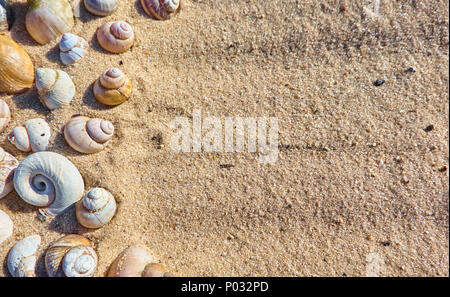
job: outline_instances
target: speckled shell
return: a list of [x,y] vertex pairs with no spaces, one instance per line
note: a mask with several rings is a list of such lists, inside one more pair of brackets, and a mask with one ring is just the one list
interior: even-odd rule
[[35,206],[44,207],[38,211],[45,217],[53,217],[62,213],[69,207],[82,198],[84,190],[84,182],[78,170],[73,163],[63,156],[59,154],[51,152],[38,152],[30,155],[21,161],[14,174],[14,187],[18,195],[26,202]]
[[72,80],[69,75],[65,72],[60,70],[56,70],[45,68],[39,68],[36,72],[36,86],[39,94],[39,98],[44,105],[51,110],[69,105],[75,94],[75,86]]
[[0,147],[0,199],[6,196],[12,191],[13,187],[13,178],[15,170],[19,164],[18,160],[10,154],[4,151],[4,149]]
[[98,29],[97,34],[97,39],[101,47],[106,50],[112,53],[122,53],[126,51],[133,45],[134,41],[134,33],[132,27],[127,23],[123,21],[118,21],[116,22],[109,22],[103,25]]
[[7,31],[11,28],[12,24],[14,21],[14,15],[8,4],[6,0],[0,0],[0,34],[5,31]]
[[111,68],[103,73],[95,83],[93,89],[94,95],[97,100],[102,103],[106,105],[111,105],[111,106],[120,104],[126,101],[131,96],[132,92],[132,82],[122,71],[117,68]]
[[60,56],[61,62],[65,65],[73,64],[82,59],[86,55],[88,44],[86,40],[82,38],[71,33],[65,33],[62,37],[60,43],[59,42]]
[[10,120],[11,116],[10,110],[8,105],[4,100],[0,99],[0,133],[4,131],[6,128]]
[[10,142],[14,145],[20,150],[26,152],[34,151],[33,152],[43,151],[47,150],[51,134],[49,126],[45,120],[38,118],[27,120],[22,126],[15,127],[11,133],[8,138]]
[[12,235],[13,231],[13,223],[9,216],[4,212],[1,209],[0,212],[0,245],[7,239]]
[[72,7],[67,0],[28,0],[29,6],[25,21],[27,30],[34,40],[40,44],[46,44],[55,39],[62,34],[70,31],[74,24]]
[[160,20],[166,20],[170,18],[172,14],[177,13],[180,9],[180,4],[181,0],[140,0],[142,6],[144,10],[148,15]]
[[105,148],[108,142],[112,137],[114,133],[114,127],[111,122],[97,118],[91,119],[87,117],[78,116],[73,118],[64,126],[64,136],[67,143],[74,149],[83,153],[93,153],[98,152]]
[[26,51],[10,38],[5,36],[0,35],[0,92],[3,92],[13,94],[24,92],[32,86],[34,79],[34,69],[32,61]]
[[10,273],[13,277],[35,277],[35,270],[37,259],[37,251],[41,243],[41,237],[38,235],[32,235],[27,237],[26,237],[16,243],[10,251],[8,255],[7,262],[7,266]]
[[119,0],[84,0],[84,2],[86,9],[90,12],[95,15],[102,16],[106,16],[112,14],[117,9]]
[[88,277],[94,275],[98,260],[96,253],[92,248],[89,240],[82,236],[73,234],[71,234],[63,237],[52,243],[47,250],[45,257],[45,265],[48,276],[53,277]]
[[79,223],[83,226],[87,228],[99,228],[107,224],[113,217],[116,211],[116,203],[114,197],[111,193],[106,190],[102,188],[93,188],[86,193],[82,200],[78,201],[76,207],[76,216]]

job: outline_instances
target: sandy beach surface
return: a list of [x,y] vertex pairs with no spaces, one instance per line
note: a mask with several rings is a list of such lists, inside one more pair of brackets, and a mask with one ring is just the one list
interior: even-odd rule
[[[146,15],[137,0],[123,1],[113,15],[102,18],[91,15],[83,8],[71,32],[86,39],[90,46],[89,55],[73,66],[65,67],[60,62],[57,40],[40,47],[25,31],[26,1],[9,1],[17,17],[10,36],[26,49],[36,67],[62,69],[72,77],[76,87],[76,96],[68,108],[50,111],[39,102],[35,88],[19,95],[0,95],[10,106],[12,118],[8,127],[0,136],[0,146],[22,161],[27,155],[8,143],[7,136],[13,128],[28,119],[39,117],[47,120],[52,130],[50,150],[64,155],[76,165],[85,180],[86,188],[100,186],[112,191],[118,202],[118,212],[111,222],[99,230],[89,230],[77,224],[74,207],[54,220],[42,222],[37,218],[37,209],[21,200],[14,191],[0,201],[0,208],[10,216],[15,225],[13,235],[0,246],[0,276],[8,276],[4,260],[13,244],[27,235],[38,234],[44,239],[39,250],[38,275],[45,276],[43,257],[48,244],[67,233],[82,234],[91,240],[100,260],[95,276],[104,276],[115,257],[132,243],[143,243],[177,276],[448,276],[449,266],[449,101],[449,5],[445,0],[416,1],[282,0],[183,0],[181,12],[169,21],[156,21]],[[177,116],[192,117],[194,109],[201,110],[203,116],[230,117],[277,117],[279,129],[279,158],[273,165],[258,163],[258,153],[176,153],[169,147],[173,131],[168,124]],[[105,150],[91,155],[79,154],[67,145],[62,134],[63,125],[75,114],[111,120],[116,128],[115,136]],[[92,84],[103,71],[113,66],[122,69],[134,82],[134,92],[129,101],[111,109],[97,102],[92,93]],[[115,55],[102,50],[94,36],[98,27],[115,19],[131,23],[136,35],[135,45],[126,53]],[[377,79],[386,81],[381,87],[373,85]]]

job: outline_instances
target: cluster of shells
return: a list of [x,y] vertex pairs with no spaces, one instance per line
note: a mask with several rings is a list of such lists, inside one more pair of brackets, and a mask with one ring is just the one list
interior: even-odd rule
[[[33,118],[12,129],[7,138],[19,151],[32,153],[20,162],[11,154],[0,147],[0,199],[15,190],[19,197],[27,203],[37,207],[41,218],[56,217],[75,205],[76,218],[80,225],[93,229],[100,228],[112,221],[117,209],[116,200],[112,193],[103,188],[93,188],[85,192],[85,185],[82,177],[76,166],[64,156],[55,152],[48,151],[51,134],[51,128],[43,118]],[[46,108],[52,110],[69,106],[76,93],[76,88],[70,76],[62,70],[45,68],[35,69],[31,58],[21,46],[7,35],[14,22],[14,14],[6,0],[0,0],[0,93],[15,94],[25,92],[35,84],[39,99]],[[112,15],[118,8],[119,0],[28,0],[29,7],[25,19],[26,30],[37,43],[46,44],[60,37],[59,46],[61,63],[65,65],[75,64],[88,54],[89,44],[85,39],[70,32],[75,23],[74,18],[80,16],[81,1],[88,12],[98,16]],[[98,257],[90,241],[81,235],[69,234],[51,243],[45,250],[45,268],[49,276],[92,276],[96,270]],[[63,130],[64,138],[68,145],[80,153],[91,154],[104,150],[114,134],[114,125],[108,120],[75,115],[66,123]],[[145,246],[132,245],[117,256],[107,272],[107,276],[170,276],[167,270]],[[113,106],[121,104],[128,100],[132,94],[132,81],[120,69],[110,68],[102,73],[95,82],[93,89],[94,97],[102,104]],[[35,276],[36,264],[41,248],[41,236],[31,235],[20,240],[11,248],[6,262],[10,274],[15,277]],[[125,21],[106,22],[96,32],[97,41],[104,50],[116,54],[125,52],[132,47],[135,37],[132,26]],[[139,0],[146,14],[156,19],[166,20],[180,10],[180,0]],[[13,234],[13,222],[5,212],[0,209],[0,245]],[[12,114],[7,103],[0,98],[0,133],[6,130]]]

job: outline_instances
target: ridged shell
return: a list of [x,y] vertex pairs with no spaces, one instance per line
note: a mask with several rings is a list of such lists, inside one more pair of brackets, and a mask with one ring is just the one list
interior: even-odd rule
[[0,212],[0,245],[7,239],[12,235],[13,231],[13,223],[9,216],[4,212],[1,209]]
[[94,274],[97,264],[98,259],[96,253],[92,248],[89,240],[82,236],[73,234],[71,234],[63,237],[52,243],[48,249],[45,256],[45,265],[48,276],[53,277],[88,277]]
[[28,0],[29,6],[25,21],[26,21],[26,29],[35,41],[41,44],[46,44],[55,39],[62,34],[70,31],[74,24],[72,7],[67,0]]
[[111,14],[117,9],[119,0],[84,0],[84,2],[86,9],[90,12],[95,15],[102,16],[106,16]]
[[79,223],[83,226],[87,228],[99,228],[107,224],[113,217],[116,211],[116,203],[114,197],[111,193],[106,190],[102,188],[93,188],[86,193],[82,200],[78,201],[76,207],[76,216]]
[[4,131],[6,128],[10,120],[11,116],[10,110],[8,105],[4,100],[0,99],[0,133]]
[[111,106],[120,104],[128,100],[132,93],[132,82],[120,69],[116,68],[111,68],[103,73],[100,77],[95,83],[93,89],[94,95],[97,100],[102,103]]
[[13,12],[10,8],[6,0],[0,0],[0,33],[4,31],[8,31],[11,27],[13,22],[14,22],[14,16]]
[[34,69],[32,61],[26,51],[10,38],[0,35],[0,92],[3,92],[13,94],[24,92],[32,86],[34,79]]
[[45,68],[39,68],[36,72],[36,85],[39,95],[40,100],[45,106],[51,110],[69,105],[75,94],[75,86],[72,80],[69,75],[65,72],[60,70],[56,70]]
[[62,37],[59,44],[60,54],[60,58],[63,64],[66,65],[74,64],[75,63],[84,57],[87,51],[88,44],[86,40],[78,36],[71,33],[65,33]]
[[0,147],[0,199],[4,197],[10,193],[13,188],[13,178],[15,169],[18,167],[19,163],[17,159],[10,154],[4,151],[4,149]]
[[92,119],[82,116],[73,117],[64,127],[64,136],[67,143],[74,149],[83,153],[93,153],[98,152],[105,148],[108,142],[114,134],[114,127],[111,122],[96,118]]
[[69,207],[82,198],[84,190],[84,182],[78,170],[73,163],[63,156],[52,152],[38,152],[30,155],[21,161],[14,174],[14,187],[18,195],[26,202],[35,206],[45,208],[39,210],[42,216],[56,216],[62,213]]
[[165,20],[170,19],[171,15],[179,11],[180,7],[180,0],[140,0],[142,6],[145,11],[148,15],[160,20]]
[[123,21],[118,21],[116,22],[109,22],[103,25],[98,29],[97,34],[97,39],[101,47],[106,50],[112,53],[122,53],[126,51],[133,45],[134,41],[134,33],[132,27],[127,23]]
[[14,145],[20,150],[26,152],[32,151],[34,152],[43,151],[47,150],[51,134],[49,126],[45,120],[38,118],[34,119],[27,120],[22,126],[15,127],[11,133],[8,138],[10,142]]
[[35,277],[35,270],[37,259],[37,251],[41,243],[41,237],[38,235],[32,235],[27,237],[26,237],[16,243],[10,251],[8,255],[7,262],[8,269],[10,273],[13,277]]

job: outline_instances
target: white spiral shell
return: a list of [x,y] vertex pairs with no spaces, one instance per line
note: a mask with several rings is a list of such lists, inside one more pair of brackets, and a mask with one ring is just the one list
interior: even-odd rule
[[4,149],[0,147],[0,199],[4,197],[12,191],[13,187],[13,178],[15,170],[19,164],[18,160],[10,154],[4,151]]
[[78,36],[71,33],[65,33],[62,37],[60,43],[59,42],[60,56],[61,62],[65,65],[73,64],[82,59],[85,55],[87,51],[88,44],[86,40]]
[[0,212],[0,245],[7,239],[12,235],[13,231],[13,223],[9,216],[4,212],[1,209]]
[[11,133],[8,137],[9,141],[14,145],[20,150],[26,152],[34,151],[32,152],[44,151],[48,149],[51,134],[49,125],[45,120],[38,118],[34,119],[27,120],[22,126],[15,127]]
[[114,127],[112,123],[108,121],[96,118],[92,119],[82,116],[73,117],[64,127],[64,136],[67,143],[74,149],[83,153],[93,153],[98,152],[105,148],[108,142],[112,137],[114,133]]
[[82,200],[78,201],[76,205],[76,216],[79,223],[83,226],[87,228],[99,228],[107,224],[113,217],[116,211],[116,203],[114,197],[111,193],[106,190],[102,188],[93,188],[86,193]]
[[23,160],[16,169],[14,176],[14,187],[18,195],[26,202],[32,205],[43,208],[38,211],[45,217],[48,216],[53,217],[62,213],[69,207],[81,199],[84,189],[84,182],[78,170],[73,163],[63,156],[53,152],[38,152],[30,155]]
[[101,16],[106,16],[111,14],[117,9],[119,0],[84,0],[84,3],[87,10],[93,14]]
[[47,68],[39,68],[36,72],[36,85],[39,95],[40,100],[45,106],[51,110],[69,105],[75,94],[75,86],[72,80],[69,75],[65,72],[60,70],[55,70]]
[[38,235],[32,235],[27,237],[26,237],[16,243],[10,251],[8,255],[7,262],[7,266],[10,273],[13,277],[35,277],[35,270],[37,259],[37,251],[41,243],[41,237]]
[[11,116],[10,110],[8,105],[4,100],[0,99],[0,133],[4,131],[6,128],[10,120]]

